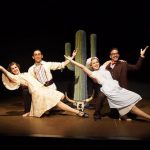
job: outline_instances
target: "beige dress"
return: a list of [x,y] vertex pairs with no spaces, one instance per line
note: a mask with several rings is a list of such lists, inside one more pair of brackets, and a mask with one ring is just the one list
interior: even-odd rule
[[46,87],[44,86],[37,80],[28,73],[22,73],[18,75],[14,75],[9,72],[7,72],[7,76],[12,80],[9,80],[3,73],[2,78],[2,80],[5,87],[10,90],[14,90],[18,88],[19,88],[20,85],[23,85],[28,86],[29,91],[32,96],[32,99],[30,112],[30,116],[40,117],[48,110],[54,107],[61,99],[64,95],[64,94],[56,90],[49,87]]

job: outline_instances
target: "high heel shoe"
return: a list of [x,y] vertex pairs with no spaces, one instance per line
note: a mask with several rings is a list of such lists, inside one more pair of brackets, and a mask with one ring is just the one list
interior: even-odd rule
[[94,112],[93,117],[95,121],[97,120],[100,120],[101,118],[101,117],[100,113],[95,113]]
[[89,116],[87,113],[80,111],[76,114],[80,117],[86,118],[90,117]]

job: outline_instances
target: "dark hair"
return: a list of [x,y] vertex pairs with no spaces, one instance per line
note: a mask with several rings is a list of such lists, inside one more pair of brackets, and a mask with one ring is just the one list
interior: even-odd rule
[[43,56],[43,54],[40,49],[35,49],[32,54],[32,57],[34,55],[35,51],[39,51]]
[[11,68],[12,65],[16,65],[19,69],[20,71],[20,65],[19,64],[15,62],[11,62],[8,66],[7,70],[12,73]]
[[115,47],[111,48],[111,50],[109,52],[110,55],[113,50],[117,50],[118,52],[119,54],[119,52],[118,48]]

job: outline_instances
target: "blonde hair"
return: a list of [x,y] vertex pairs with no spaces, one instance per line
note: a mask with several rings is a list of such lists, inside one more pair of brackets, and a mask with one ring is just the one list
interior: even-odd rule
[[91,66],[91,64],[92,60],[97,59],[98,61],[100,60],[96,57],[91,57],[87,59],[86,63],[86,67],[90,69],[92,69]]

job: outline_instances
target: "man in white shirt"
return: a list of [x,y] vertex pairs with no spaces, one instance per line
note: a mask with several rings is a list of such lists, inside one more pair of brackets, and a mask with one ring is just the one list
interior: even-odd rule
[[[53,81],[53,77],[51,71],[52,70],[60,70],[64,69],[66,65],[71,61],[67,60],[63,62],[48,62],[41,60],[43,59],[43,55],[41,51],[42,50],[37,49],[35,50],[34,51],[32,57],[33,58],[35,62],[28,70],[29,73],[33,76],[40,82],[45,86],[56,90],[57,88],[54,82]],[[25,95],[24,98],[25,103],[23,103],[27,106],[23,106],[27,109],[25,110],[30,110],[30,106],[31,98],[27,97],[27,95],[29,95],[28,91],[25,87],[23,90],[23,95]],[[74,50],[72,54],[72,58],[74,59],[75,55],[76,57],[77,50],[78,49]]]

